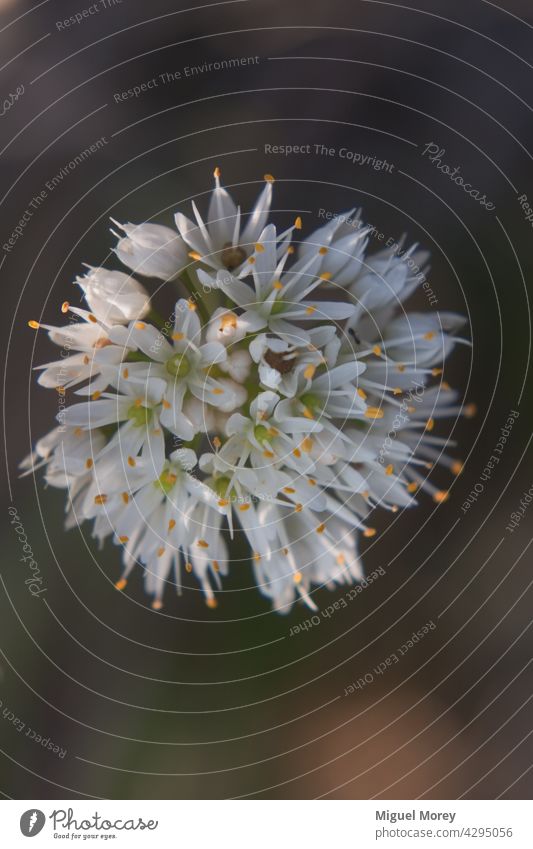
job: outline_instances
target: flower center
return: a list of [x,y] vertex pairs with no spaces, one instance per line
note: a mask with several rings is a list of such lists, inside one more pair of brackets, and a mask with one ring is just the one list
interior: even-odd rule
[[190,362],[183,353],[178,353],[169,359],[166,363],[166,369],[170,374],[180,378],[185,377],[190,372],[191,368]]
[[152,409],[143,406],[139,404],[133,404],[128,410],[128,417],[133,423],[135,427],[146,427],[151,420],[153,413]]
[[264,355],[264,359],[267,364],[281,374],[285,374],[290,372],[294,369],[295,358],[287,359],[287,352],[275,352],[268,348]]
[[167,495],[176,483],[177,479],[177,475],[168,469],[167,468],[155,482],[155,486],[159,486],[163,491]]
[[213,488],[218,496],[221,498],[225,497],[227,492],[228,487],[230,484],[230,479],[224,476],[219,477],[213,481]]
[[230,243],[225,244],[221,254],[221,262],[230,271],[240,266],[246,259],[246,252],[238,245],[234,246]]

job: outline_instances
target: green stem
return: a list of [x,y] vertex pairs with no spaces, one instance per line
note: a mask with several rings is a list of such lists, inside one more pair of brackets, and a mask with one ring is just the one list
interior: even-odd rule
[[126,361],[129,362],[154,362],[151,358],[144,354],[138,351],[130,351],[127,356]]
[[160,329],[164,329],[167,323],[161,315],[153,308],[151,308],[147,318]]

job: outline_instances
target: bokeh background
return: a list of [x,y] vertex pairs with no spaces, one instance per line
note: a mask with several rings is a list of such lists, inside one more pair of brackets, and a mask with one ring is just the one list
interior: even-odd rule
[[[23,86],[23,93],[0,118],[1,240],[3,246],[31,201],[74,156],[103,136],[106,143],[45,197],[11,251],[0,250],[3,330],[6,477],[0,596],[1,792],[12,798],[371,798],[528,798],[532,789],[531,692],[531,508],[512,535],[505,528],[533,481],[528,452],[532,404],[529,301],[533,235],[517,197],[533,193],[531,148],[533,11],[528,0],[427,0],[423,2],[260,0],[194,4],[166,0],[101,2],[81,23],[58,29],[57,23],[90,6],[88,2],[4,0],[0,4],[0,101]],[[205,209],[215,165],[245,209],[253,202],[266,171],[275,175],[275,220],[288,226],[301,213],[306,233],[319,225],[318,211],[363,207],[365,217],[388,236],[408,235],[432,252],[430,280],[440,308],[465,312],[473,347],[458,347],[446,367],[445,378],[479,409],[476,418],[458,420],[452,434],[465,467],[442,506],[422,498],[418,510],[375,516],[379,534],[361,547],[367,573],[381,566],[386,573],[345,608],[307,632],[290,637],[291,628],[309,617],[302,605],[281,618],[252,587],[249,565],[241,561],[225,584],[217,611],[208,610],[193,580],[180,599],[168,592],[162,613],[151,611],[138,570],[124,595],[113,589],[121,570],[116,547],[95,548],[88,528],[63,532],[64,493],[43,487],[39,477],[18,479],[18,463],[53,422],[58,398],[35,385],[32,367],[53,357],[48,339],[27,329],[28,318],[61,324],[60,304],[78,299],[72,282],[84,262],[118,268],[108,220],[171,222],[174,211],[187,211],[192,197]],[[394,164],[393,172],[379,171],[333,156],[267,154],[264,145],[309,144],[366,153]],[[7,507],[17,508],[48,591],[32,598]],[[344,687],[375,668],[429,620],[438,626],[385,674],[346,697]],[[480,478],[511,410],[520,412],[499,464],[476,502],[465,514],[460,507]],[[444,159],[495,204],[488,212],[421,155],[429,142],[445,149]],[[115,95],[155,78],[159,85],[118,103]],[[240,68],[206,69],[205,64],[257,56]],[[156,295],[160,311],[170,311],[175,293],[168,285]],[[25,734],[28,728],[60,747],[61,758]],[[344,593],[322,590],[315,599],[322,609]],[[422,290],[411,301],[412,308],[428,308]],[[436,471],[436,484],[449,488],[449,474]],[[192,77],[185,68],[205,66]]]

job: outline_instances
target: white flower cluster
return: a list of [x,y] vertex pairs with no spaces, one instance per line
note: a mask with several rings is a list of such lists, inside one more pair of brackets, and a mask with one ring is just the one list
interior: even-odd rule
[[458,474],[461,464],[442,453],[447,440],[431,434],[436,419],[461,413],[455,394],[441,378],[443,361],[460,339],[454,334],[464,320],[455,314],[406,312],[403,305],[418,284],[410,269],[426,261],[421,252],[389,250],[367,257],[369,232],[352,213],[334,219],[301,241],[302,219],[282,233],[269,221],[273,179],[269,176],[252,212],[245,217],[222,186],[218,169],[206,221],[193,203],[194,220],[176,214],[176,230],[154,224],[122,225],[115,254],[131,272],[180,285],[187,296],[178,299],[171,321],[157,320],[145,287],[129,274],[92,267],[78,280],[89,310],[62,305],[73,317],[67,326],[40,325],[62,350],[60,359],[40,367],[39,383],[62,394],[73,388],[80,402],[61,406],[58,427],[42,439],[22,466],[28,472],[43,464],[47,484],[68,490],[67,528],[87,519],[94,519],[94,535],[100,542],[109,536],[123,549],[124,573],[115,586],[122,590],[133,567],[141,563],[154,609],[160,609],[167,582],[181,589],[184,569],[198,578],[210,608],[231,562],[231,541],[242,532],[248,541],[256,583],[278,611],[287,611],[298,597],[314,608],[312,589],[360,580],[362,573],[357,549],[358,535],[374,536],[368,515],[379,505],[392,511],[415,504],[415,493],[422,487],[438,502],[447,496],[427,480],[427,470],[438,460]]

